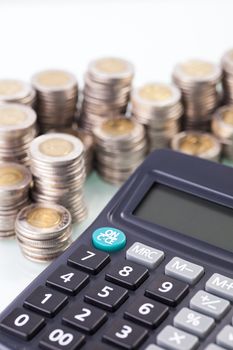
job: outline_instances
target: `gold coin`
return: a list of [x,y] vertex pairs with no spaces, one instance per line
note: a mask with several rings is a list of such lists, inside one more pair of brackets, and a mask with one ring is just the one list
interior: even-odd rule
[[72,143],[66,140],[57,137],[57,138],[50,139],[43,142],[39,145],[39,148],[40,152],[48,156],[57,157],[65,156],[71,153],[73,149],[74,148]]
[[28,223],[32,226],[39,228],[49,228],[58,226],[62,219],[61,214],[57,211],[53,209],[44,207],[45,208],[33,208],[27,215],[26,219]]
[[105,122],[101,125],[101,128],[104,132],[113,136],[119,136],[130,133],[134,128],[134,126],[133,122],[127,119],[119,118],[121,119],[112,119]]
[[0,108],[0,126],[7,126],[18,125],[24,122],[27,118],[27,116],[25,112],[16,108],[11,107],[7,107],[5,108]]
[[47,71],[41,73],[37,76],[37,80],[40,84],[45,86],[48,87],[54,87],[54,86],[58,87],[62,87],[68,83],[70,82],[70,77],[66,72],[60,71]]
[[22,90],[22,86],[19,82],[12,80],[0,80],[0,95],[5,96],[9,96],[14,95],[18,93]]
[[230,109],[223,112],[223,121],[228,124],[233,125],[233,109]]
[[125,62],[119,59],[113,58],[105,58],[97,61],[95,65],[98,70],[104,73],[110,73],[108,74],[115,73],[121,73],[125,71],[126,71],[127,67]]
[[170,88],[161,84],[147,84],[139,90],[139,95],[144,99],[152,101],[163,101],[168,99],[172,97],[172,92]]
[[22,182],[24,178],[24,174],[18,169],[12,166],[6,166],[0,168],[0,186],[4,187],[6,186],[10,186],[18,184]]
[[191,60],[187,62],[182,64],[181,66],[183,71],[188,75],[192,77],[198,78],[198,77],[202,78],[208,76],[213,73],[214,69],[214,66],[210,63],[198,60]]
[[180,141],[180,145],[179,146],[181,151],[193,155],[199,155],[204,153],[210,150],[214,145],[214,143],[212,139],[207,135],[187,135]]

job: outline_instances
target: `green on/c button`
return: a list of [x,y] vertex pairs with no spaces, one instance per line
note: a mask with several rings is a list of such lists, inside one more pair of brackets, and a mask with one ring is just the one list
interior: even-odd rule
[[112,227],[102,227],[95,230],[92,235],[92,242],[95,247],[96,248],[104,251],[111,252],[118,251],[124,248],[126,244],[126,237],[124,233],[120,230]]

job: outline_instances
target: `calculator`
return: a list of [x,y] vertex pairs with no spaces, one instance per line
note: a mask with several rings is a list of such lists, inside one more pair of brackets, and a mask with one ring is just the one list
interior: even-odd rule
[[0,316],[0,350],[74,350],[78,349],[89,350],[137,349],[152,350],[184,350],[203,349],[210,350],[233,349],[233,308],[233,168],[168,150],[159,150],[152,153],[121,188],[89,228],[68,249],[36,278],[6,309]]

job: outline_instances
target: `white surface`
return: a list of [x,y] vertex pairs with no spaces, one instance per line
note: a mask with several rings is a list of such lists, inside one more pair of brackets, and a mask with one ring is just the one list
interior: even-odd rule
[[[90,60],[97,57],[107,55],[115,55],[124,57],[134,62],[136,70],[135,84],[150,80],[169,81],[171,72],[175,63],[186,58],[198,57],[218,61],[225,50],[233,45],[233,23],[232,19],[233,7],[233,1],[226,0],[98,0],[0,0],[0,48],[1,52],[0,69],[0,76],[5,78],[12,77],[28,80],[34,72],[46,68],[64,68],[76,73],[81,86],[83,74]],[[0,241],[0,311],[42,270],[44,266],[31,263],[22,257],[14,240]],[[87,190],[90,214],[89,222],[95,217],[114,192],[112,187],[107,185],[98,186],[99,182],[95,178]],[[80,233],[86,223],[78,228]]]

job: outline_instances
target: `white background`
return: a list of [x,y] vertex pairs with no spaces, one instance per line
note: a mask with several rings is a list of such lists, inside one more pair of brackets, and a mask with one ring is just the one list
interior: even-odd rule
[[[81,86],[83,74],[89,61],[94,58],[107,55],[114,55],[129,59],[135,64],[136,72],[135,85],[147,81],[169,81],[171,72],[175,63],[186,58],[203,58],[215,61],[219,61],[224,51],[233,46],[233,1],[229,0],[110,0],[82,0],[29,0],[0,0],[0,78],[6,78],[10,77],[28,80],[33,73],[44,68],[64,68],[76,73]],[[28,262],[21,256],[14,240],[0,241],[0,311],[45,267]],[[114,191],[110,186],[95,187],[96,182],[94,179],[86,193],[89,197],[91,211],[89,220],[95,219],[96,209],[100,210],[100,200],[105,204]]]

